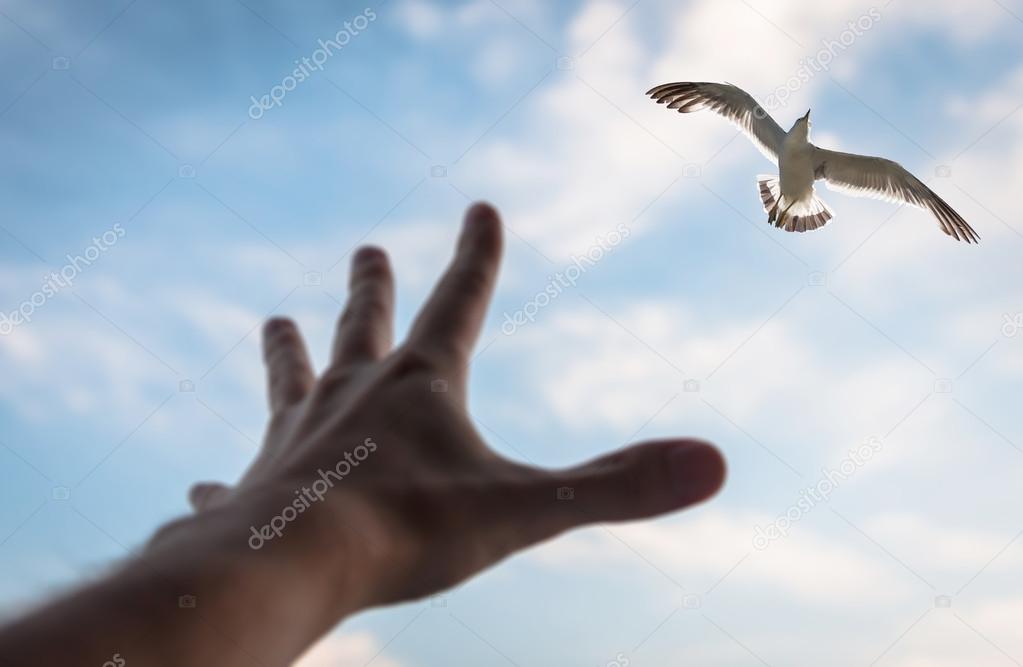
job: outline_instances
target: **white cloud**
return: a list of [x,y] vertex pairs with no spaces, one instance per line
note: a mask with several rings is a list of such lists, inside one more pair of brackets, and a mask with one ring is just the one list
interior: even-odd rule
[[[893,425],[934,385],[931,377],[894,347],[864,368],[833,357],[810,336],[819,300],[804,291],[790,307],[797,312],[780,315],[765,324],[763,315],[740,316],[718,323],[698,322],[691,312],[694,306],[683,301],[650,300],[616,311],[613,319],[569,293],[540,313],[537,322],[525,326],[502,343],[499,349],[512,358],[514,367],[524,369],[537,380],[539,404],[554,411],[558,423],[584,432],[607,428],[626,433],[647,421],[656,408],[678,393],[686,400],[685,379],[696,379],[700,384],[696,400],[676,402],[666,419],[674,426],[689,429],[697,416],[719,419],[699,399],[704,399],[740,424],[767,430],[792,419],[781,405],[813,405],[799,416],[805,433],[830,434],[831,442],[804,443],[806,448],[844,450],[866,436],[877,435],[878,424]],[[848,314],[848,322],[858,326],[854,315]],[[806,314],[799,308],[800,300],[806,304]]]
[[[3,398],[33,420],[48,418],[54,408],[64,410],[78,416],[93,413],[103,406],[118,405],[124,411],[143,410],[154,388],[164,384],[167,392],[171,390],[173,374],[157,361],[83,306],[77,308],[64,297],[64,304],[50,304],[29,323],[21,325],[0,342],[0,363],[13,376],[20,378],[19,383],[0,386]],[[71,306],[63,312],[57,311],[63,306]]]
[[[978,529],[957,529],[935,523],[919,515],[903,511],[891,511],[875,516],[866,524],[865,530],[890,549],[899,554],[910,562],[926,564],[927,570],[946,574],[948,588],[957,588],[983,569],[1012,539],[1014,535]],[[1012,564],[1008,560],[994,565],[991,570],[992,575]],[[958,579],[953,575],[960,574]]]
[[363,631],[354,633],[331,634],[323,638],[308,651],[295,663],[295,667],[335,667],[339,665],[365,665],[371,662],[375,667],[401,667],[401,663],[384,655],[378,655],[382,647],[373,634]]
[[472,69],[474,76],[479,83],[490,88],[497,89],[503,88],[517,71],[521,48],[518,43],[505,39],[497,38],[486,42],[479,53],[473,58]]
[[427,0],[404,0],[396,7],[395,14],[403,27],[413,36],[422,39],[434,37],[439,34],[444,26],[445,20],[444,13],[435,5]]
[[[808,526],[797,525],[787,538],[775,541],[764,551],[753,550],[752,542],[755,526],[769,524],[775,518],[768,515],[700,508],[682,524],[670,522],[610,526],[608,531],[598,528],[572,533],[535,551],[531,558],[550,567],[600,570],[634,562],[638,554],[679,581],[695,582],[693,591],[709,588],[741,560],[741,564],[728,574],[722,585],[737,590],[769,591],[786,599],[837,609],[856,603],[894,603],[913,594],[915,588],[881,553],[876,556],[850,548],[844,540],[824,537]],[[862,581],[871,581],[871,587],[861,586]]]

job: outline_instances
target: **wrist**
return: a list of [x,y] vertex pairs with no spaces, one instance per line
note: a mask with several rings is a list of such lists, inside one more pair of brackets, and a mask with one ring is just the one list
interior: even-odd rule
[[[19,665],[86,663],[101,664],[116,653],[132,664],[165,665],[287,665],[346,615],[360,607],[345,604],[319,566],[312,568],[304,550],[253,549],[246,543],[250,525],[270,507],[255,497],[174,521],[161,529],[144,550],[117,572],[0,631],[0,649],[4,664]],[[344,555],[333,553],[343,563]]]
[[292,659],[341,620],[367,606],[369,595],[352,584],[352,580],[367,582],[348,537],[342,530],[324,531],[325,516],[303,515],[288,523],[285,529],[267,539],[267,526],[284,511],[288,494],[264,490],[239,494],[221,506],[172,522],[159,531],[135,566],[160,578],[163,591],[186,613],[190,608],[197,616],[218,618],[218,632],[253,653],[258,646],[264,655],[278,657],[283,664]]

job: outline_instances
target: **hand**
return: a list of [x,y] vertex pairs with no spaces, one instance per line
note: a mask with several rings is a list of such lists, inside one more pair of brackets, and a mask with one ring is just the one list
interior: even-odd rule
[[506,460],[486,447],[465,411],[467,365],[495,282],[501,249],[501,224],[494,209],[478,204],[469,211],[454,260],[414,324],[406,342],[392,351],[393,278],[384,252],[365,247],[354,256],[348,304],[340,319],[330,366],[316,378],[295,324],[281,318],[268,322],[263,333],[272,416],[261,453],[237,485],[199,484],[189,493],[197,513],[164,526],[141,553],[113,574],[0,630],[0,653],[10,665],[101,663],[115,650],[132,664],[225,665],[286,665],[345,616],[369,607],[419,597],[453,585],[518,550],[581,524],[642,518],[682,508],[710,497],[724,481],[724,461],[712,446],[693,440],[649,441],[567,470],[545,470]]
[[272,416],[261,454],[235,487],[200,483],[189,494],[199,513],[257,500],[254,506],[284,508],[300,497],[294,512],[267,517],[248,531],[249,546],[303,566],[299,570],[337,582],[336,594],[350,596],[339,612],[414,598],[447,588],[514,552],[581,524],[642,518],[682,508],[707,498],[720,487],[725,473],[722,457],[712,446],[693,440],[660,441],[634,446],[568,470],[549,471],[508,460],[489,449],[466,414],[467,367],[497,275],[502,243],[499,217],[491,207],[479,203],[469,210],[453,261],[416,320],[405,343],[392,350],[394,279],[385,253],[366,246],[353,256],[348,303],[339,321],[330,367],[317,379],[296,326],[287,319],[273,319],[264,326],[264,343]]

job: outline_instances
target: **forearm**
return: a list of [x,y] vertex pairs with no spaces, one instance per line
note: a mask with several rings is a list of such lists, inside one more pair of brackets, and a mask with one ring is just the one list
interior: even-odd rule
[[0,666],[15,667],[34,665],[118,665],[117,656],[127,665],[248,665],[265,666],[286,665],[355,606],[337,603],[337,592],[326,594],[331,582],[317,579],[306,563],[298,563],[274,554],[258,552],[247,547],[248,524],[233,509],[184,519],[164,529],[151,546],[111,575],[35,612],[0,631]]

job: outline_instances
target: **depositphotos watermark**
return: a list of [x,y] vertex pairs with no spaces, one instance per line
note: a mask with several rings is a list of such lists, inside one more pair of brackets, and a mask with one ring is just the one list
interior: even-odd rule
[[549,277],[547,285],[519,309],[512,313],[504,312],[505,320],[501,328],[503,333],[510,336],[527,323],[534,322],[539,311],[547,306],[561,295],[567,288],[574,287],[579,279],[587,270],[605,257],[630,236],[631,232],[627,225],[619,224],[612,232],[598,237],[593,245],[581,256],[572,255],[570,264],[562,270]]
[[297,66],[276,85],[258,99],[254,96],[249,96],[252,103],[248,111],[249,117],[255,120],[262,118],[267,111],[274,107],[280,107],[287,94],[295,89],[298,85],[311,77],[314,72],[322,71],[326,62],[334,55],[348,45],[354,37],[367,28],[370,23],[376,20],[377,16],[373,9],[367,8],[353,19],[344,22],[343,27],[330,39],[318,39],[319,47],[309,55],[294,61]]
[[36,311],[44,305],[61,290],[72,286],[74,281],[83,270],[95,262],[119,240],[125,236],[126,231],[120,223],[115,223],[112,228],[101,235],[93,238],[91,243],[78,255],[65,255],[66,263],[61,269],[44,276],[41,288],[26,299],[14,310],[9,312],[0,312],[0,336],[8,336],[18,326],[31,321]]
[[878,437],[870,437],[855,449],[850,449],[837,468],[822,468],[822,476],[816,483],[801,490],[799,499],[783,513],[765,527],[756,526],[752,540],[753,547],[761,551],[767,549],[772,541],[786,537],[793,524],[799,521],[820,504],[828,501],[832,492],[861,468],[883,448],[883,442]]
[[847,28],[840,33],[837,39],[823,40],[817,52],[810,57],[803,57],[797,70],[781,85],[765,98],[765,108],[770,112],[786,106],[790,97],[819,73],[828,71],[838,55],[852,46],[858,38],[875,26],[882,18],[881,12],[877,7],[872,7],[854,21],[847,22]]
[[330,489],[348,475],[374,452],[379,448],[372,438],[367,438],[350,452],[346,452],[341,460],[332,468],[325,470],[318,470],[318,478],[309,485],[295,491],[296,498],[266,524],[259,528],[251,526],[251,535],[247,543],[254,550],[261,549],[267,541],[281,537],[286,526],[311,507],[314,503],[322,501]]

